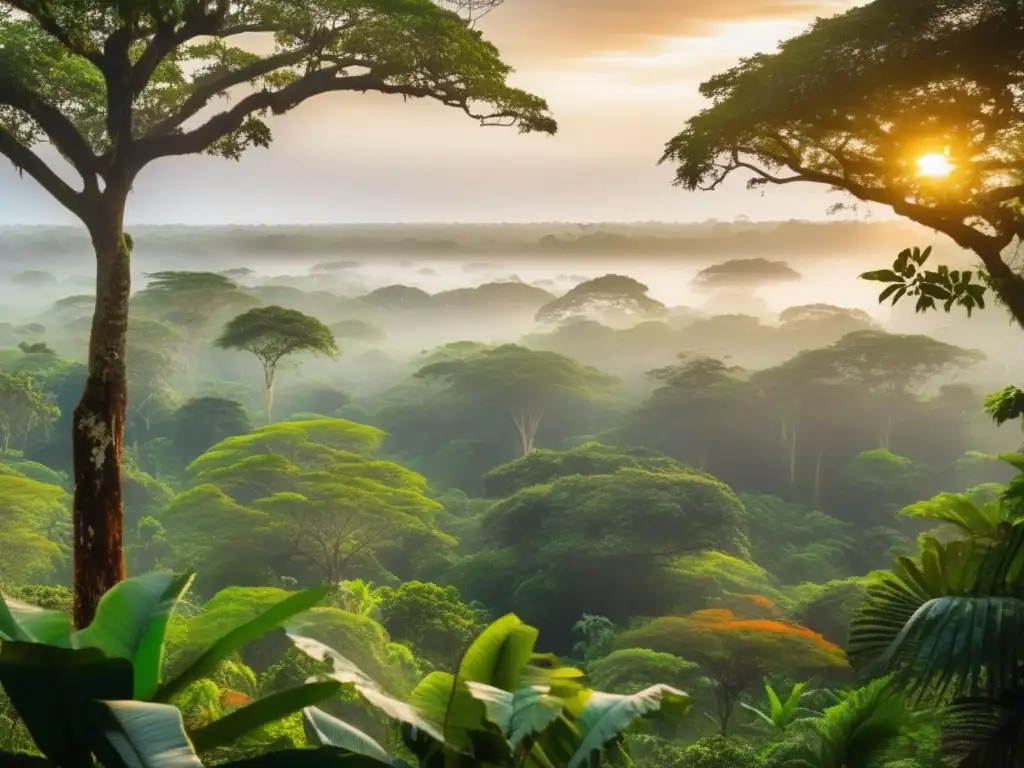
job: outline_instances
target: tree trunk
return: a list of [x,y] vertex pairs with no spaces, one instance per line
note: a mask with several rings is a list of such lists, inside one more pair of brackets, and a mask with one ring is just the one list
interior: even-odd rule
[[971,249],[979,256],[989,275],[991,287],[1018,325],[1024,328],[1024,276],[1016,273],[1003,259],[1001,252],[997,249],[975,245],[970,245]]
[[268,425],[272,423],[273,405],[274,397],[274,389],[273,374],[266,376],[264,385],[263,396],[266,422]]
[[520,437],[522,455],[525,456],[532,452],[537,432],[542,419],[543,410],[539,408],[535,409],[522,408],[517,412],[513,411],[512,416]]
[[131,285],[130,253],[122,230],[126,194],[117,194],[108,188],[89,225],[96,258],[96,298],[88,356],[88,374],[83,394],[73,416],[72,436],[75,485],[73,515],[74,549],[74,620],[77,627],[87,626],[93,618],[98,601],[104,593],[125,577],[123,550],[123,505],[121,481],[121,465],[127,398],[127,386],[125,361],[129,298]]
[[879,438],[880,448],[887,451],[890,449],[892,425],[892,416],[888,414],[886,422],[880,433]]

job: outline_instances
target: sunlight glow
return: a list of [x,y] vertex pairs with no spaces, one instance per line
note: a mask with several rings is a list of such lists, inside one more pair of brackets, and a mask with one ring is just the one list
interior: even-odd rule
[[939,153],[929,153],[920,157],[916,160],[916,164],[918,171],[917,175],[922,177],[937,178],[944,178],[949,176],[956,167],[950,160],[947,154]]

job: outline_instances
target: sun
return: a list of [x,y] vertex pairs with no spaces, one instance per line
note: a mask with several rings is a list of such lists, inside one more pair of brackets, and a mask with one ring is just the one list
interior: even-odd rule
[[949,176],[954,171],[955,166],[950,160],[947,154],[939,153],[928,153],[916,159],[917,175],[921,177],[938,178],[944,178]]

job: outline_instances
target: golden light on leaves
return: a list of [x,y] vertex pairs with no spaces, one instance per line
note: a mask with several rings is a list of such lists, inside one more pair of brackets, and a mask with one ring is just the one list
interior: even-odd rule
[[948,177],[955,169],[955,165],[951,162],[947,153],[938,153],[936,152],[923,155],[916,160],[917,171],[917,175],[921,177],[934,178],[939,179]]

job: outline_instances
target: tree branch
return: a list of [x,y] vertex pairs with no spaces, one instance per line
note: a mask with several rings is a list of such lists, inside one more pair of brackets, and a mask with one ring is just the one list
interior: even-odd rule
[[212,117],[204,124],[188,132],[145,137],[137,143],[136,170],[157,158],[201,153],[218,140],[238,130],[251,114],[268,112],[282,114],[308,99],[319,94],[344,91],[359,92],[375,91],[380,93],[401,95],[412,98],[432,98],[448,106],[458,106],[469,116],[481,121],[499,119],[517,119],[517,114],[511,111],[483,115],[473,112],[467,96],[452,88],[441,85],[429,86],[397,85],[386,82],[388,78],[395,75],[396,71],[382,66],[358,75],[342,75],[344,67],[337,65],[314,71],[296,82],[279,89],[257,91],[240,100],[233,108]]
[[83,179],[86,192],[98,191],[98,159],[76,126],[58,109],[46,101],[38,94],[15,82],[0,80],[0,104],[6,105],[26,114],[44,131],[49,141],[73,166]]
[[86,214],[84,206],[84,195],[76,191],[55,173],[39,156],[4,128],[0,127],[0,153],[8,158],[20,172],[26,172],[59,202],[70,211],[84,220]]
[[71,53],[85,58],[99,68],[102,62],[102,52],[97,48],[87,45],[83,41],[73,39],[70,33],[58,24],[51,0],[3,0],[10,6],[32,17],[41,27],[46,32]]
[[[323,43],[319,39],[315,44],[291,51],[260,59],[246,66],[227,72],[212,74],[198,81],[195,89],[176,112],[160,122],[150,131],[149,135],[158,136],[172,132],[189,119],[194,116],[216,96],[232,87],[238,86],[281,69],[299,64]],[[338,66],[357,66],[358,62],[353,60],[349,62],[343,62]]]
[[165,58],[182,45],[190,40],[203,36],[223,36],[223,32],[218,31],[230,9],[230,0],[218,0],[215,8],[209,13],[204,12],[204,4],[191,7],[186,12],[182,25],[176,29],[174,19],[164,20],[158,23],[144,51],[132,69],[132,97],[137,98],[147,87],[156,69]]
[[918,204],[887,190],[864,185],[847,178],[803,167],[791,158],[739,146],[733,152],[733,157],[737,159],[741,155],[750,155],[766,159],[770,163],[791,169],[798,177],[779,178],[748,162],[736,160],[731,164],[736,168],[728,168],[719,183],[730,170],[737,168],[750,170],[769,183],[779,184],[794,181],[809,181],[824,184],[847,191],[862,200],[889,206],[894,212],[947,235],[960,245],[977,253],[988,252],[997,254],[1013,240],[1013,231],[1000,231],[994,236],[985,234],[964,223],[964,219],[971,215],[983,216],[984,212],[967,210],[964,206],[942,209]]

